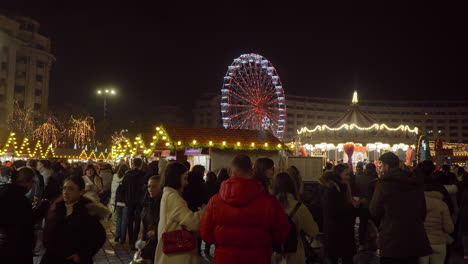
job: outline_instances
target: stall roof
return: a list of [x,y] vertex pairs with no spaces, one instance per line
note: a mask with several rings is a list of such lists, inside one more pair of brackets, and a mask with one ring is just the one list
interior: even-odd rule
[[260,143],[278,144],[283,143],[272,134],[272,133],[268,131],[264,131],[241,129],[208,128],[184,128],[168,127],[166,130],[172,141],[192,142],[193,140],[202,141],[208,141],[219,142],[226,141],[227,144],[236,144],[236,142],[240,142],[243,144],[250,144],[251,142]]

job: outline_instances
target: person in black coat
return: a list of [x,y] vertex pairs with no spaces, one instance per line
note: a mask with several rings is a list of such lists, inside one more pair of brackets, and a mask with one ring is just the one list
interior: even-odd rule
[[158,239],[158,227],[160,216],[160,207],[162,195],[160,185],[160,176],[153,176],[148,179],[148,188],[146,196],[144,201],[142,213],[143,231],[143,238],[146,242],[146,244],[142,250],[142,255],[143,259],[151,261],[151,264],[154,260]]
[[34,234],[33,226],[34,224],[34,217],[31,203],[25,195],[32,187],[34,183],[35,174],[33,170],[29,168],[23,167],[18,170],[13,172],[10,184],[6,184],[0,187],[0,263],[33,264],[33,257],[32,253],[34,244],[33,240]]
[[187,179],[188,183],[184,190],[183,195],[184,200],[187,202],[188,206],[191,210],[195,212],[199,210],[199,209],[203,204],[207,204],[206,188],[205,187],[203,178],[205,169],[202,165],[196,165],[188,175]]
[[383,173],[379,176],[381,181],[374,192],[370,206],[370,211],[373,218],[377,223],[380,223],[379,230],[380,264],[396,263],[418,263],[418,257],[430,255],[432,252],[424,226],[426,215],[426,205],[423,184],[424,180],[421,176],[399,168],[399,157],[388,151],[379,158],[382,163],[382,169]]
[[108,216],[109,210],[103,205],[83,196],[85,185],[83,178],[78,176],[74,176],[66,179],[64,183],[63,194],[51,207],[47,216],[44,237],[44,244],[46,251],[41,263],[45,264],[54,263],[69,263],[92,264],[94,255],[99,251],[106,239],[106,233],[100,221]]
[[349,171],[344,165],[340,164],[334,167],[333,171],[326,171],[319,181],[326,187],[323,192],[323,221],[324,243],[324,252],[327,259],[328,263],[335,264],[341,258],[343,264],[353,264],[353,257],[356,253],[354,234],[354,217],[355,219],[354,209],[358,207],[358,203],[353,201],[349,192],[348,182],[349,178]]
[[133,168],[125,173],[122,182],[123,190],[128,213],[127,217],[128,228],[129,244],[132,250],[136,250],[135,246],[135,242],[137,241],[140,230],[141,217],[142,207],[144,196],[146,191],[145,184],[145,173],[142,169],[143,165],[143,161],[136,157],[133,161]]

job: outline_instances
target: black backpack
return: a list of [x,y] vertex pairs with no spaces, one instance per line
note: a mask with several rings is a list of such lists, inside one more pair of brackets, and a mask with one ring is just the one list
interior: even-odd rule
[[290,229],[286,239],[283,243],[274,243],[273,246],[273,251],[279,253],[285,254],[286,253],[295,253],[297,249],[298,241],[298,235],[297,228],[295,224],[292,220],[292,219],[298,210],[302,203],[298,202],[295,207],[288,216],[288,220],[290,225]]

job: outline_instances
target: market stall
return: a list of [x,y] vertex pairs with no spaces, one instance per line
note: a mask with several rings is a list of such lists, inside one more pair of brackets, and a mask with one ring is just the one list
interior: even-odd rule
[[267,157],[273,159],[278,166],[285,166],[284,151],[288,149],[284,144],[275,137],[271,132],[241,129],[205,128],[196,128],[168,127],[158,126],[153,133],[141,133],[134,137],[134,140],[128,139],[112,146],[112,154],[115,159],[120,159],[138,156],[156,159],[174,159],[180,161],[189,161],[192,166],[197,165],[202,165],[209,170],[214,171],[221,168],[230,166],[231,161],[237,154],[242,153],[247,154],[253,161],[260,157]]

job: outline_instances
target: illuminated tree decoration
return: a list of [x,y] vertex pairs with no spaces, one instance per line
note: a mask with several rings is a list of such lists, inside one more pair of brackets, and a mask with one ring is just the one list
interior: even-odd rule
[[71,126],[68,132],[69,136],[73,139],[73,144],[77,144],[78,148],[82,148],[86,145],[94,145],[95,132],[96,134],[94,120],[92,117],[73,118],[75,117],[71,116],[70,120]]
[[229,67],[224,79],[221,91],[221,111],[223,124],[224,128],[239,129],[245,129],[271,131],[280,141],[283,137],[285,128],[286,109],[285,96],[281,81],[275,67],[267,59],[260,55],[251,53],[253,54],[244,54],[234,60]]
[[26,137],[31,137],[34,129],[34,113],[32,109],[28,108],[20,107],[16,99],[13,108],[12,114],[8,117],[7,124],[9,130],[19,133]]
[[33,131],[33,139],[36,140],[40,140],[44,143],[48,144],[52,144],[57,147],[59,140],[60,135],[61,137],[61,132],[50,118],[49,117],[48,121],[39,126],[38,128]]

